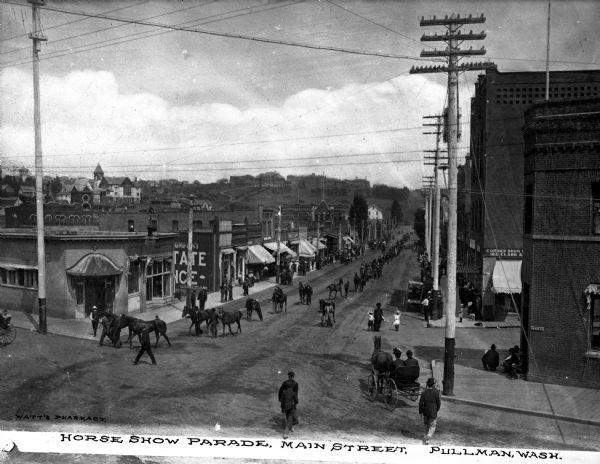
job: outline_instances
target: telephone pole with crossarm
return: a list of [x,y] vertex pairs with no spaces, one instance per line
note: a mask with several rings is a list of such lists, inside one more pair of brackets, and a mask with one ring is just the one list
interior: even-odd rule
[[456,313],[456,271],[457,249],[457,155],[458,129],[458,72],[490,69],[497,67],[492,63],[488,62],[472,63],[458,63],[461,57],[486,54],[485,47],[477,50],[459,48],[462,43],[469,40],[483,40],[486,36],[485,32],[475,33],[471,32],[463,33],[460,29],[467,24],[480,24],[485,22],[484,14],[476,18],[471,15],[463,17],[453,14],[442,18],[421,19],[420,26],[442,26],[446,28],[446,34],[422,35],[421,41],[438,41],[445,42],[447,46],[444,50],[421,51],[421,57],[442,58],[447,58],[447,65],[440,65],[420,67],[414,67],[410,70],[410,74],[423,73],[436,73],[443,72],[448,74],[448,101],[447,142],[449,177],[448,181],[449,201],[447,271],[447,304],[445,308],[446,317],[443,394],[449,396],[453,396],[454,378],[454,372]]

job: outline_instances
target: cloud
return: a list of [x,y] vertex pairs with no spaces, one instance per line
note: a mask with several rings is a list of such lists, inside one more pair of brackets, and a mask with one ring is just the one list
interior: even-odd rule
[[[125,175],[156,179],[163,175],[163,163],[169,167],[169,177],[208,182],[233,174],[247,173],[255,175],[264,170],[279,170],[283,175],[314,172],[342,178],[367,177],[371,182],[418,188],[421,182],[422,167],[419,150],[433,146],[434,138],[422,136],[422,115],[440,113],[445,97],[445,86],[418,75],[401,76],[388,81],[346,85],[340,88],[306,89],[290,96],[277,106],[265,104],[244,108],[218,102],[207,102],[196,105],[176,105],[150,93],[125,94],[120,92],[118,82],[111,72],[86,70],[59,76],[43,76],[41,82],[44,166],[48,174],[90,175],[98,161],[108,175]],[[31,74],[15,69],[6,69],[0,74],[1,108],[0,150],[3,155],[33,164],[33,112]]]

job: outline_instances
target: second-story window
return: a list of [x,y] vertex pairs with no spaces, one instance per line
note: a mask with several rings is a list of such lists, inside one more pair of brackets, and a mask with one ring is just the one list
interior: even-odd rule
[[600,235],[600,182],[594,182],[591,184],[592,196],[592,233],[595,235]]

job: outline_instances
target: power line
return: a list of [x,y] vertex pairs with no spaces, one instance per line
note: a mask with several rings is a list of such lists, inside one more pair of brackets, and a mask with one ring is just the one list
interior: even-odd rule
[[[422,61],[424,58],[396,54],[366,51],[362,50],[320,45],[291,41],[279,40],[241,34],[205,30],[148,21],[122,18],[112,16],[103,14],[95,14],[76,11],[55,7],[43,6],[42,9],[67,14],[77,15],[126,23],[166,29],[183,32],[190,32],[207,35],[253,41],[257,42],[311,49],[315,50],[330,51],[357,55],[372,56],[383,58],[404,59]],[[27,6],[18,2],[10,0],[0,0],[0,3],[11,4],[17,5],[23,7]]]
[[[122,44],[170,33],[175,31],[169,29],[168,31],[154,32],[145,31],[128,34],[118,37],[85,44],[71,49],[54,51],[47,54],[41,58],[42,60],[58,58],[103,48],[114,45]],[[296,2],[281,5],[277,5],[257,11],[252,11],[223,18],[218,18],[221,16],[242,11],[248,10],[247,7],[233,10],[213,15],[200,19],[189,20],[179,24],[180,25],[194,23],[193,26],[203,25],[272,10],[297,4]],[[1,63],[0,68],[31,63],[30,59],[24,58]],[[121,25],[108,28],[100,29],[74,36],[68,37],[69,39],[80,37],[108,30],[112,30],[129,24],[121,24]],[[208,3],[202,4],[147,18],[145,19],[150,19],[176,13],[200,6],[204,6]],[[211,18],[217,18],[210,21],[204,21]],[[52,41],[54,43],[63,39]],[[199,23],[196,21],[203,21]],[[211,3],[217,0],[213,0]]]

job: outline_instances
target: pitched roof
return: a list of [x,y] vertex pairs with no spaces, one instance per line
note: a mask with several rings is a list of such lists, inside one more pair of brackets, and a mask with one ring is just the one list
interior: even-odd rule
[[102,174],[102,175],[104,174],[102,169],[99,163],[98,164],[94,171],[94,174]]

